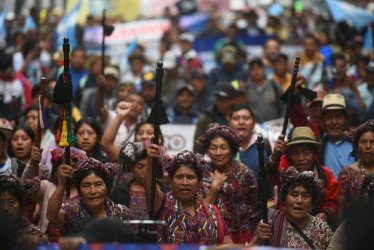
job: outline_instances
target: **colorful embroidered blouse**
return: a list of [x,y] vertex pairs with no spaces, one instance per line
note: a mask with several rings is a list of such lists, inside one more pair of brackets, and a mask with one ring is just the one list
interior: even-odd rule
[[[300,234],[296,230],[292,228],[288,228],[288,223],[286,213],[284,210],[277,210],[269,209],[269,220],[272,220],[273,222],[271,226],[272,235],[269,246],[278,247],[289,248],[310,249],[310,247]],[[311,240],[313,244],[315,249],[326,249],[332,237],[333,233],[331,229],[326,222],[308,214],[308,221],[306,225],[301,229],[304,234]],[[257,235],[257,229],[254,234]]]
[[130,194],[130,203],[129,208],[132,214],[132,218],[136,220],[138,219],[141,220],[149,219],[148,211],[146,203],[146,199],[145,192],[139,191],[132,191],[131,189]]
[[[250,204],[257,195],[257,183],[253,171],[251,170],[243,164],[235,160],[232,171],[228,176],[226,181],[219,192],[215,201],[214,204],[219,210],[232,233],[242,233],[250,230],[250,214],[252,211]],[[212,165],[204,170],[201,185],[201,192],[203,197],[206,197],[209,192],[211,184],[211,179],[210,172],[214,174],[214,169]]]
[[[224,236],[229,234],[226,223],[223,220],[218,210],[215,206],[206,203],[201,198],[197,197],[195,203],[196,216],[192,216],[188,213],[184,211],[181,202],[171,193],[164,194],[163,201],[160,209],[156,216],[159,220],[165,220],[168,226],[167,233],[167,242],[174,244],[202,244],[206,245],[221,244],[223,243]],[[159,242],[161,242],[161,232],[159,232]]]
[[355,201],[360,196],[361,188],[362,183],[364,179],[360,171],[354,169],[353,166],[357,166],[357,163],[354,163],[354,164],[343,168],[340,172],[338,177],[339,185],[339,192],[338,196],[344,199],[345,201],[345,205],[346,207],[352,205]]
[[17,231],[16,234],[17,236],[32,235],[42,235],[43,233],[41,229],[35,225],[30,222],[26,217],[20,217],[16,223],[17,227]]
[[[72,226],[78,221],[85,220],[91,217],[90,211],[88,209],[81,201],[78,205],[73,206],[69,206],[63,205],[62,208],[65,212],[65,221],[62,229],[61,230],[62,235]],[[120,221],[129,220],[131,219],[131,211],[125,206],[118,204],[114,204],[110,199],[106,198],[104,202],[107,217],[113,218]]]

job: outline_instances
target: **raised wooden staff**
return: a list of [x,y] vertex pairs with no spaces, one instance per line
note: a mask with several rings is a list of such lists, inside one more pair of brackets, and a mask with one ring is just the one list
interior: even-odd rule
[[103,31],[102,38],[101,55],[102,65],[101,74],[104,74],[105,62],[105,36],[110,36],[114,30],[114,26],[110,25],[106,25],[105,23],[106,17],[105,18],[106,12],[105,8],[104,10],[103,8],[102,24],[101,22]]
[[[169,121],[161,98],[162,80],[164,72],[163,65],[162,61],[159,61],[157,65],[156,72],[156,96],[155,103],[146,122],[154,125],[154,139],[156,144],[158,144],[160,132],[159,126],[162,124],[167,124]],[[154,205],[155,197],[156,179],[158,160],[153,157],[152,167],[151,200],[150,215],[153,220],[154,218]]]
[[[65,148],[64,156],[65,164],[70,165],[70,145],[76,141],[76,138],[72,132],[71,123],[72,116],[71,111],[71,103],[73,99],[73,88],[71,76],[69,68],[69,58],[70,46],[68,38],[64,38],[63,50],[64,56],[64,71],[59,77],[56,83],[53,93],[53,101],[58,104],[61,104],[61,118],[59,128],[59,132],[56,136],[56,141],[59,141],[59,146]],[[66,179],[66,193],[67,197],[70,197],[70,179]]]
[[[258,187],[259,198],[261,202],[261,207],[262,217],[263,223],[264,223],[268,224],[268,220],[267,195],[266,183],[267,181],[266,171],[264,163],[264,143],[263,138],[260,134],[257,138],[256,144],[258,153],[259,165]],[[269,245],[269,240],[265,240],[264,245]]]
[[[41,143],[42,128],[43,130],[45,127],[43,121],[43,110],[45,91],[45,87],[46,79],[43,75],[43,77],[41,77],[40,85],[39,104],[38,121],[37,126],[37,130],[35,142],[35,146],[40,149]],[[34,164],[35,164],[34,169],[34,176],[38,176],[39,174],[39,161],[35,161]]]

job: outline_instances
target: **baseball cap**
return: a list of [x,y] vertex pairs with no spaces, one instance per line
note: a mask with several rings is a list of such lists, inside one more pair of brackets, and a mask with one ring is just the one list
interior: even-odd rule
[[224,97],[231,97],[235,95],[236,93],[236,89],[234,87],[227,83],[223,82],[219,83],[218,83],[215,91],[214,92],[215,95],[218,95]]
[[194,88],[193,86],[187,83],[182,83],[184,84],[180,84],[177,88],[176,94],[179,95],[181,91],[186,89],[187,90],[193,95],[195,95]]
[[184,33],[180,35],[179,38],[180,41],[186,41],[192,43],[193,43],[195,39],[193,34],[189,33]]
[[207,76],[204,71],[200,68],[197,68],[193,70],[190,75],[190,78],[194,79],[197,78],[201,78],[205,77],[206,78]]
[[230,84],[236,91],[236,93],[240,93],[247,94],[247,92],[245,84],[243,81],[235,80],[234,80],[230,82]]
[[109,67],[105,67],[104,71],[104,75],[107,76],[111,76],[117,79],[119,79],[119,71],[116,67],[112,66],[107,66]]
[[220,51],[221,59],[221,63],[234,63],[236,62],[236,58],[237,54],[236,49],[232,46],[224,46]]
[[155,73],[152,71],[146,71],[148,72],[144,72],[141,77],[141,83],[144,84],[148,84],[155,85],[156,83]]

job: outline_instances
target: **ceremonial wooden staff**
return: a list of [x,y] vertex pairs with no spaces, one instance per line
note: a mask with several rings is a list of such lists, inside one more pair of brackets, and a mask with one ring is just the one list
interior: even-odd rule
[[108,25],[105,24],[105,19],[106,11],[107,10],[103,9],[103,13],[102,20],[101,25],[102,23],[102,32],[103,30],[102,39],[101,54],[102,66],[101,73],[104,74],[105,62],[105,36],[110,36],[114,30],[114,26]]
[[20,117],[19,112],[18,105],[16,97],[16,96],[13,92],[12,97],[12,101],[13,109],[15,113],[15,125],[18,126],[16,125],[20,124]]
[[[157,65],[156,72],[156,92],[155,103],[146,122],[154,125],[154,144],[158,144],[159,140],[160,130],[160,124],[167,124],[169,121],[161,98],[162,80],[164,72],[163,64],[160,60]],[[153,158],[152,163],[152,172],[151,195],[151,202],[150,213],[151,219],[154,219],[154,208],[155,198],[156,178],[158,159]]]
[[[267,197],[267,193],[266,184],[267,180],[266,175],[266,171],[264,163],[264,143],[263,138],[260,134],[257,138],[256,144],[258,153],[259,165],[258,187],[258,191],[259,197],[261,204],[262,219],[264,223],[268,224],[268,218]],[[264,245],[269,245],[269,240],[265,240]]]
[[297,55],[295,62],[292,77],[291,84],[289,88],[289,92],[288,97],[286,110],[284,119],[282,131],[282,135],[284,135],[283,140],[284,140],[286,136],[286,132],[288,124],[289,117],[290,115],[290,110],[293,103],[293,99],[294,95],[293,95],[295,87],[298,71],[300,61],[300,57],[298,56]]
[[[43,122],[43,116],[44,110],[43,110],[45,91],[45,87],[46,79],[45,77],[41,77],[39,95],[39,109],[38,116],[37,131],[36,135],[35,146],[40,149],[41,143],[41,139],[42,129],[46,128],[46,127]],[[37,162],[34,162],[34,176],[39,176],[39,161],[35,161]]]
[[[59,132],[56,136],[56,141],[59,141],[59,146],[65,148],[64,153],[64,160],[65,164],[70,165],[70,145],[76,141],[76,138],[72,131],[71,124],[72,115],[71,112],[71,103],[73,99],[73,88],[69,66],[69,58],[70,46],[68,38],[64,38],[63,50],[64,56],[64,71],[59,77],[56,83],[53,93],[53,101],[58,104],[61,104],[61,118],[59,126]],[[70,186],[71,184],[70,179],[66,178],[66,193],[67,197],[70,197]]]

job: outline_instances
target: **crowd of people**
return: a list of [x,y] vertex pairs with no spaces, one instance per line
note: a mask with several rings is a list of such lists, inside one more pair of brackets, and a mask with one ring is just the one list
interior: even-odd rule
[[[21,248],[40,243],[59,243],[63,249],[93,242],[144,242],[146,238],[155,243],[217,245],[241,247],[265,245],[287,248],[334,249],[371,249],[370,234],[373,228],[374,180],[374,53],[362,50],[364,30],[356,30],[345,22],[333,23],[330,19],[306,9],[302,12],[268,9],[266,28],[258,25],[258,9],[245,9],[233,13],[229,25],[217,6],[213,5],[209,12],[210,18],[205,29],[200,34],[192,34],[179,26],[179,16],[171,15],[166,8],[164,14],[170,21],[170,27],[160,39],[160,53],[165,71],[161,96],[170,124],[196,124],[193,151],[185,150],[173,155],[168,153],[163,136],[154,137],[155,126],[145,122],[155,104],[156,92],[156,78],[155,67],[146,56],[147,45],[139,42],[127,57],[129,67],[124,71],[107,57],[88,55],[81,38],[84,27],[77,27],[77,46],[71,49],[69,66],[72,80],[73,97],[71,119],[76,142],[70,147],[70,164],[65,161],[66,148],[60,148],[57,139],[61,122],[61,105],[54,102],[54,86],[64,69],[62,53],[52,53],[54,45],[49,35],[56,26],[62,13],[51,10],[42,22],[34,8],[31,14],[37,25],[36,29],[25,28],[25,14],[9,12],[6,18],[7,35],[0,49],[0,228],[2,241]],[[281,134],[275,142],[264,137],[264,151],[258,150],[255,126],[275,119],[289,119],[292,126],[289,135]],[[218,38],[211,46],[217,65],[209,72],[194,48],[195,38]],[[47,77],[43,107],[50,125],[38,135],[40,79],[43,75]],[[244,37],[248,38],[265,35],[262,57],[249,59]],[[296,44],[303,47],[297,76],[292,74],[293,59],[281,51],[284,44]],[[129,224],[131,220],[149,220],[163,221],[166,227],[150,225],[145,238],[140,224]],[[293,96],[288,118],[284,101],[289,95]],[[89,15],[86,26],[98,25],[97,20]],[[154,189],[152,171],[155,166],[157,174]],[[295,85],[294,93],[289,90],[293,77]],[[265,161],[264,167],[258,157],[262,154]],[[268,221],[264,213],[264,207],[268,208]]]

